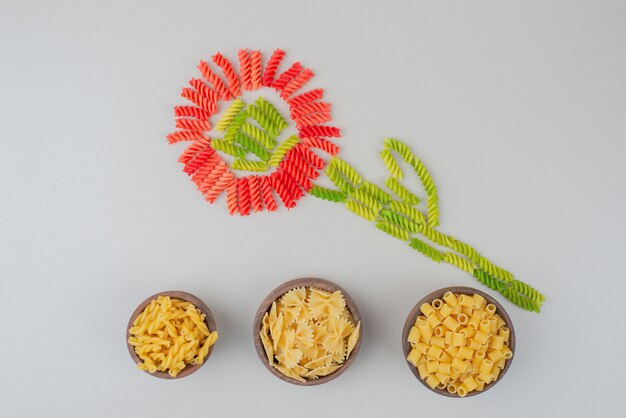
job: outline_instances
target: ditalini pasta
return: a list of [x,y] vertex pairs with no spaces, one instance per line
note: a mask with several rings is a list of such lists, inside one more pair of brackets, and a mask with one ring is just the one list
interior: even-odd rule
[[313,287],[300,287],[288,291],[272,303],[270,310],[263,316],[259,336],[267,357],[269,364],[285,376],[304,382],[328,375],[339,369],[349,357],[357,343],[360,336],[360,322],[356,323],[346,304],[342,293],[338,290],[332,293]]
[[173,377],[177,376],[188,364],[202,364],[208,353],[210,348],[217,341],[218,335],[217,331],[211,331],[207,326],[204,314],[191,303],[166,296],[160,296],[150,302],[135,320],[129,331],[130,335],[128,342],[142,361],[137,368],[152,373],[159,371],[168,373]]
[[[482,391],[489,385],[496,381],[501,371],[513,354],[508,345],[510,333],[501,317],[499,322],[495,317],[496,311],[495,305],[488,303],[480,294],[469,295],[446,292],[443,297],[424,304],[420,308],[420,314],[408,334],[407,340],[411,347],[407,359],[417,370],[419,376],[431,389],[438,388],[463,397],[474,391]],[[471,319],[461,310],[464,308],[472,309]],[[462,307],[460,312],[454,308]]]

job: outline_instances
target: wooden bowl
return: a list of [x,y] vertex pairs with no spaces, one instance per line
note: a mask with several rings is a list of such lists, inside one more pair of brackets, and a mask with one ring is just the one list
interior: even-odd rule
[[265,313],[269,311],[273,302],[286,292],[295,288],[302,287],[315,287],[330,292],[334,292],[338,290],[342,292],[347,307],[354,319],[355,323],[360,322],[361,318],[357,307],[353,300],[345,290],[336,284],[327,280],[316,278],[301,278],[285,282],[270,292],[268,296],[262,301],[255,315],[252,331],[255,349],[263,365],[274,375],[282,380],[295,385],[304,386],[311,386],[323,384],[336,378],[343,373],[350,367],[357,355],[360,349],[363,333],[363,324],[361,323],[360,334],[356,344],[349,357],[339,369],[328,375],[319,377],[318,379],[302,382],[286,376],[267,363],[268,359],[259,336],[261,330],[262,320]]
[[[165,291],[153,295],[144,300],[134,311],[128,323],[126,330],[126,341],[128,350],[132,358],[137,365],[143,363],[132,346],[128,342],[130,335],[129,331],[135,320],[143,311],[150,302],[160,296],[167,296],[185,301],[191,303],[203,313],[206,315],[205,320],[208,327],[211,332],[217,330],[215,319],[211,311],[205,303],[195,296],[189,293],[181,291]],[[152,376],[164,379],[176,379],[188,376],[195,372],[206,363],[212,352],[214,346],[211,346],[202,364],[199,365],[193,364],[188,365],[173,378],[168,372],[157,371],[153,373],[146,371],[145,372]]]
[[[410,343],[407,340],[410,331],[418,315],[420,315],[420,308],[423,303],[429,303],[438,298],[441,299],[445,293],[449,291],[456,294],[478,294],[485,298],[488,303],[493,303],[496,307],[496,312],[502,317],[510,331],[509,342],[509,346],[514,356],[507,360],[497,380],[486,385],[483,391],[472,391],[465,396],[466,398],[483,393],[490,389],[501,380],[508,370],[514,357],[516,340],[513,324],[508,314],[499,302],[489,295],[477,289],[461,286],[441,288],[429,294],[420,300],[411,311],[407,317],[402,335],[402,344],[405,360],[411,351]],[[451,394],[446,389],[430,388],[425,381],[421,379],[415,366],[407,360],[406,362],[414,375],[426,388],[434,392],[447,397],[460,398],[457,394]]]

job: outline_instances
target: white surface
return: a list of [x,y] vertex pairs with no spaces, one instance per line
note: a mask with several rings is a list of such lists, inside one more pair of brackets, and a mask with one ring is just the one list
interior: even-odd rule
[[[402,3],[317,1],[313,2],[164,2],[4,2],[0,3],[0,295],[0,417],[171,416],[177,415],[298,417],[461,414],[468,409],[484,416],[620,416],[625,368],[623,315],[625,228],[626,9],[620,1]],[[377,155],[386,135],[406,139],[428,165],[440,189],[442,230],[464,239],[548,296],[541,315],[521,311],[502,299],[513,319],[518,338],[516,358],[504,381],[486,394],[469,400],[448,400],[426,391],[407,369],[399,341],[405,316],[422,295],[446,285],[480,286],[471,277],[453,268],[430,261],[339,206],[311,198],[304,198],[295,210],[240,218],[227,216],[223,197],[216,206],[208,206],[175,161],[183,147],[167,145],[164,136],[173,129],[172,106],[180,102],[179,89],[194,75],[197,62],[219,50],[232,58],[239,47],[259,48],[267,55],[277,46],[316,71],[316,84],[325,87],[337,122],[344,131],[341,155],[373,180],[384,180],[384,168]],[[274,287],[287,279],[311,275],[331,279],[344,286],[358,303],[364,319],[364,343],[358,359],[342,377],[321,387],[303,388],[285,384],[267,372],[257,358],[251,339],[251,322],[259,301]],[[149,294],[166,289],[184,289],[204,299],[216,315],[221,338],[208,364],[199,373],[179,381],[161,381],[134,370],[124,342],[125,325],[134,307]]]

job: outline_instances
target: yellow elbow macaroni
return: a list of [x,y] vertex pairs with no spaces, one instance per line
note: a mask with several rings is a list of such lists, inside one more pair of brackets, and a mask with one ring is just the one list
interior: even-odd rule
[[443,390],[463,398],[474,391],[482,391],[498,379],[499,375],[514,354],[509,347],[510,331],[502,317],[496,313],[497,307],[478,294],[469,295],[446,292],[443,297],[424,304],[420,308],[421,314],[416,321],[407,338],[412,348],[407,359],[417,370],[419,376],[430,388]]

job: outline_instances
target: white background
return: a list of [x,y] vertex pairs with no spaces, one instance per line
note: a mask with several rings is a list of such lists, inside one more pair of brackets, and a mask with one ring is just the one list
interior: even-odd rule
[[[618,1],[367,2],[363,1],[163,2],[37,2],[0,0],[0,417],[222,416],[298,417],[463,414],[525,416],[620,416],[625,371],[624,345],[626,125],[626,7]],[[176,161],[183,146],[168,146],[164,136],[173,129],[173,105],[183,103],[179,90],[196,72],[195,65],[219,50],[232,59],[240,47],[260,49],[267,55],[277,46],[316,71],[315,85],[326,88],[336,122],[343,130],[341,155],[373,181],[383,181],[386,171],[377,156],[385,136],[405,139],[428,165],[440,191],[442,230],[463,239],[547,295],[541,315],[519,310],[499,296],[513,318],[518,340],[515,360],[505,378],[487,394],[466,400],[446,399],[428,391],[412,376],[402,356],[400,334],[407,313],[424,294],[447,285],[481,285],[456,268],[432,262],[341,207],[309,196],[293,210],[244,218],[227,216],[223,196],[215,206],[207,205]],[[344,285],[361,309],[364,327],[363,349],[350,369],[336,381],[306,389],[283,383],[265,370],[253,348],[250,325],[259,302],[276,284],[301,276],[320,276]],[[188,290],[206,301],[216,316],[220,337],[211,359],[198,373],[178,381],[161,381],[136,370],[125,348],[124,333],[129,314],[144,297],[168,289]]]

